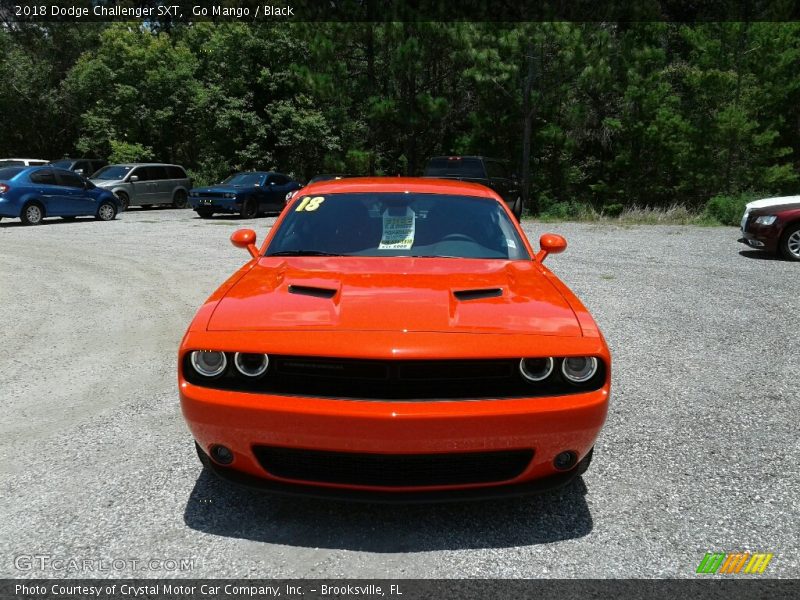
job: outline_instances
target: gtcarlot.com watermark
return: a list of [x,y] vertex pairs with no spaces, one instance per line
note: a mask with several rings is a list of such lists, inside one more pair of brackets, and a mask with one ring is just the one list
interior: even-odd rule
[[40,554],[22,554],[14,557],[14,567],[19,571],[49,571],[61,573],[102,573],[151,571],[152,572],[181,572],[192,571],[199,566],[197,559],[184,557],[176,558],[102,558],[80,557],[66,557],[42,553]]

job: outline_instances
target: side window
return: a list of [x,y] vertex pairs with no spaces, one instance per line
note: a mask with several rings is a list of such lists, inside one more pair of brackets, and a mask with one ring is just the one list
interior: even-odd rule
[[56,185],[55,175],[53,171],[49,169],[42,169],[32,173],[29,177],[31,182],[35,184],[46,185]]
[[130,182],[130,178],[134,176],[138,177],[138,181],[144,181],[148,180],[148,175],[145,167],[139,167],[132,170],[128,179]]
[[83,188],[84,186],[83,180],[76,174],[71,172],[63,171],[58,171],[57,174],[58,185],[75,188]]
[[90,174],[90,167],[88,161],[77,161],[71,170],[75,171],[82,170],[83,174],[88,176]]
[[155,166],[153,167],[148,167],[148,169],[151,174],[151,179],[156,180],[165,180],[170,178],[169,176],[167,167],[163,166]]
[[284,185],[288,183],[288,178],[282,175],[274,175],[273,178],[275,182],[275,185]]
[[186,179],[188,178],[183,168],[176,166],[169,166],[167,168],[170,179]]
[[502,163],[494,161],[486,161],[486,165],[488,176],[491,178],[508,178],[508,175],[504,166]]

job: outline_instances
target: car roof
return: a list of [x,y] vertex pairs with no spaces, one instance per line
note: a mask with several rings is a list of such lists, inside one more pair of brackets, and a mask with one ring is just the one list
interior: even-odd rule
[[504,159],[501,159],[488,156],[476,155],[441,155],[439,156],[433,156],[429,158],[429,160],[442,159],[469,159],[488,160],[502,162],[510,162]]
[[168,163],[159,163],[143,162],[141,163],[117,163],[106,165],[107,166],[137,167],[144,166],[168,166],[184,168],[179,165],[172,164]]
[[482,185],[454,180],[428,178],[394,177],[364,177],[322,181],[310,184],[300,192],[305,194],[305,190],[311,190],[315,193],[358,193],[379,192],[398,193],[407,192],[448,195],[463,195],[490,198],[497,198],[495,192]]
[[0,158],[0,161],[12,160],[21,161],[37,161],[50,162],[46,160],[48,159],[30,158]]

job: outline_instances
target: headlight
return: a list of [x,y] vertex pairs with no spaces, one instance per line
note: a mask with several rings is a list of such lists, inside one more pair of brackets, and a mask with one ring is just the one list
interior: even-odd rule
[[776,215],[771,215],[767,216],[760,216],[756,218],[755,223],[758,224],[767,226],[771,225],[776,221],[777,217]]
[[234,193],[225,193],[224,196],[226,198],[235,198],[236,196],[236,194]]
[[227,364],[226,356],[223,352],[215,351],[193,351],[191,355],[191,363],[196,372],[203,376],[212,378],[220,375],[225,371]]
[[520,372],[525,379],[532,382],[540,382],[547,378],[552,372],[554,368],[554,361],[552,357],[546,357],[544,358],[524,358],[520,360],[519,367]]
[[593,377],[598,369],[598,362],[596,358],[592,357],[568,357],[563,360],[562,365],[562,373],[567,380],[574,383],[584,383]]
[[237,352],[234,357],[234,363],[239,373],[248,377],[259,377],[265,373],[269,365],[269,359],[267,354],[261,354],[241,353]]

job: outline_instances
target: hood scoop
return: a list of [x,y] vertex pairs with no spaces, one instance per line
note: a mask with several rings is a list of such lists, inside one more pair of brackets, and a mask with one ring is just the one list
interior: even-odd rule
[[488,288],[484,289],[474,289],[453,291],[453,295],[460,301],[466,301],[497,297],[501,297],[503,294],[502,288]]
[[329,288],[313,286],[290,284],[288,288],[289,293],[295,294],[329,299],[334,297],[338,290],[333,288]]

